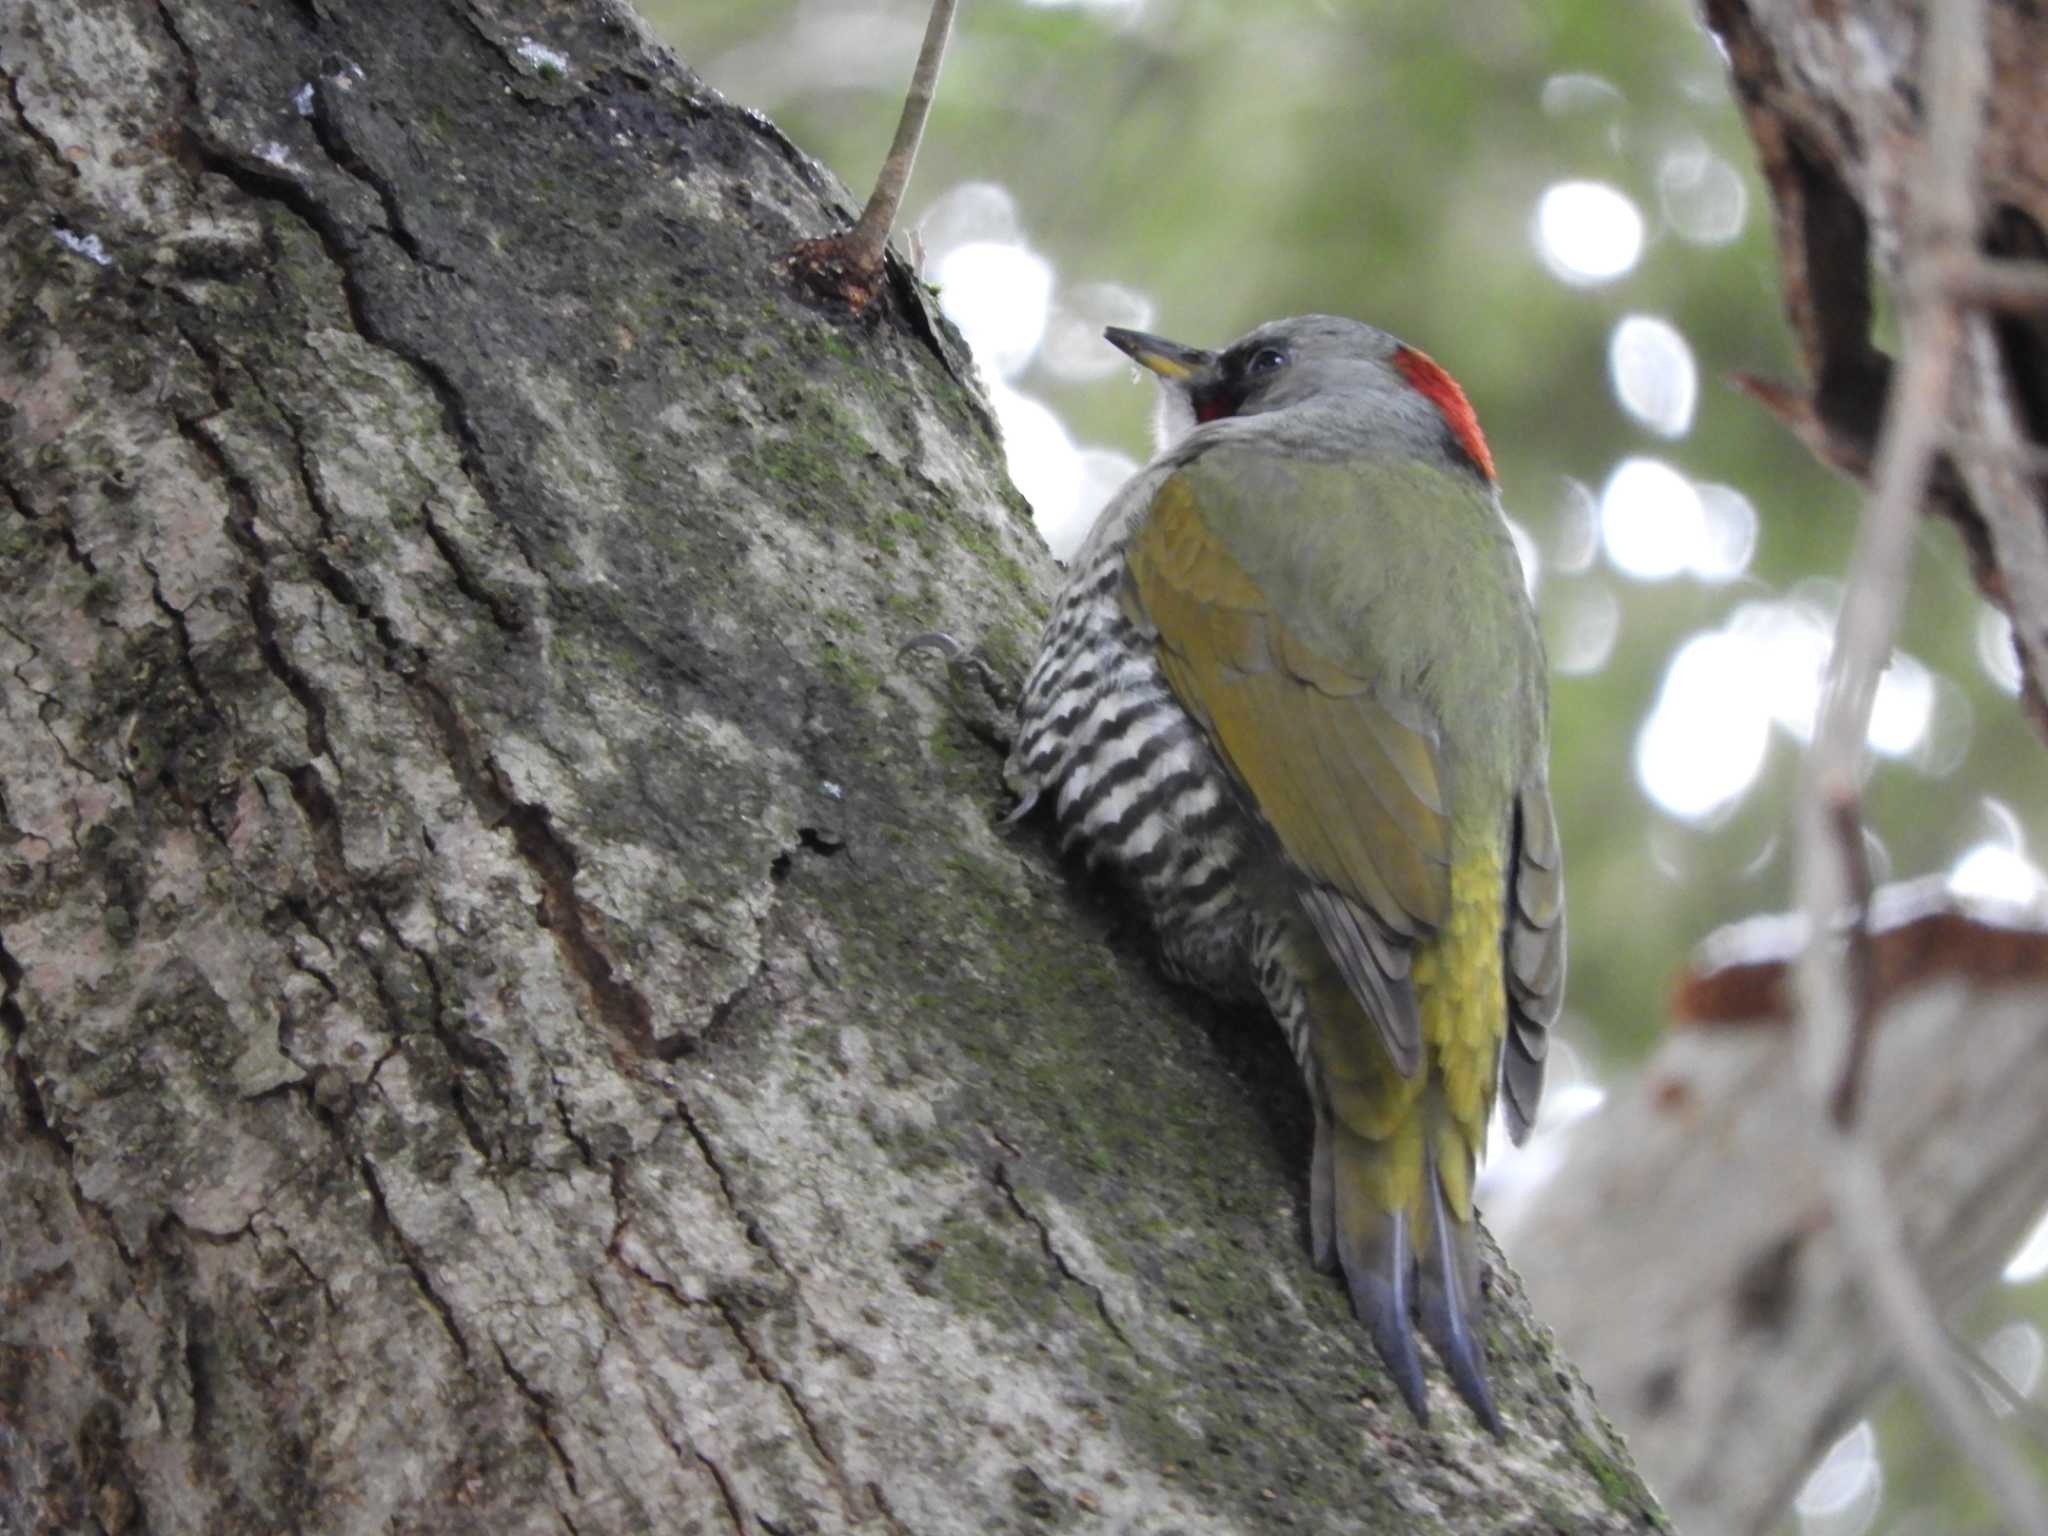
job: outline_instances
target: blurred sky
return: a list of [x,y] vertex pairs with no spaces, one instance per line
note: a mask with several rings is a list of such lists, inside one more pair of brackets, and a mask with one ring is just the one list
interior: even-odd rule
[[[1698,939],[1723,922],[1789,905],[1788,798],[1815,707],[1858,498],[1725,380],[1737,371],[1794,377],[1765,198],[1712,41],[1680,0],[1552,0],[1541,6],[1486,0],[966,0],[899,233],[972,345],[998,407],[1013,471],[1056,554],[1073,548],[1102,502],[1149,451],[1150,387],[1099,336],[1112,323],[1217,346],[1263,320],[1317,309],[1365,317],[1424,348],[1461,380],[1485,425],[1543,620],[1553,668],[1553,783],[1567,854],[1572,944],[1568,1018],[1544,1113],[1552,1122],[1597,1107],[1603,1082],[1653,1044],[1670,984]],[[1969,895],[2043,907],[2043,749],[2017,711],[2010,636],[1975,594],[1953,536],[1926,528],[1901,651],[1880,687],[1867,815],[1878,878],[1933,877]],[[770,116],[864,196],[892,132],[926,18],[922,0],[641,0],[650,18],[713,86]],[[1946,1529],[1956,1491],[1902,1408],[1880,1433],[1859,1425],[1801,1497],[1798,1527],[1817,1536]],[[1988,1356],[2029,1394],[2042,1384],[2047,1230],[1978,1329]]]

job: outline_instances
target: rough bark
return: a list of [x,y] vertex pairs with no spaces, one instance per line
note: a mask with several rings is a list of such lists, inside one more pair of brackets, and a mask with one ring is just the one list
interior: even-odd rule
[[[1918,189],[1927,186],[1925,113],[1919,84],[1926,0],[1701,0],[1703,15],[1727,53],[1735,96],[1755,144],[1773,203],[1787,312],[1807,373],[1801,386],[1754,382],[1757,393],[1831,466],[1859,480],[1867,479],[1892,369],[1872,330],[1880,287],[1898,280]],[[1972,314],[1949,424],[1949,455],[1937,469],[1928,508],[1953,523],[1966,544],[1981,591],[2012,620],[2026,708],[2048,737],[2048,502],[2039,454],[2048,441],[2048,305],[2034,304]],[[2037,264],[2048,258],[2048,70],[2048,17],[2030,0],[1993,0],[1988,9],[1991,78],[1977,171],[1981,249],[1986,257]]]
[[1496,1447],[1441,1393],[1437,1434],[1410,1425],[1343,1304],[1303,1255],[1304,1113],[1283,1052],[1262,1020],[1209,1015],[1159,984],[1115,911],[1026,838],[999,837],[996,716],[971,685],[893,662],[896,642],[931,626],[978,637],[999,671],[1019,669],[1053,580],[957,344],[901,270],[860,323],[804,305],[777,272],[779,254],[849,217],[839,192],[761,118],[721,102],[607,5],[32,0],[0,10],[0,979],[7,1069],[0,1114],[0,1527],[19,1532],[724,1531],[1628,1531],[1659,1520],[1614,1437],[1498,1266],[1488,1341],[1513,1439]]
[[[1758,1536],[1777,1527],[1805,1472],[1894,1379],[1898,1356],[1883,1319],[1873,1315],[1836,1226],[1814,1145],[1816,1126],[1779,998],[1743,998],[1737,1022],[1678,1029],[1603,1109],[1562,1133],[1561,1172],[1498,1217],[1533,1299],[1615,1416],[1678,1528],[1695,1536]],[[2048,1089],[2041,1025],[2048,1014],[2048,936],[1976,930],[1947,915],[1895,932],[1918,943],[1901,995],[1881,1012],[1861,1106],[1915,1263],[1943,1320],[1961,1322],[2048,1204],[2048,1138],[2039,1111]],[[1925,932],[1954,942],[1918,944]]]

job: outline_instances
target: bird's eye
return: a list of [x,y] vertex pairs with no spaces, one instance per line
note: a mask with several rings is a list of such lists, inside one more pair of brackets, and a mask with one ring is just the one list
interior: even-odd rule
[[1289,360],[1288,355],[1283,350],[1273,347],[1264,347],[1254,354],[1247,365],[1247,373],[1253,375],[1268,373],[1286,365]]

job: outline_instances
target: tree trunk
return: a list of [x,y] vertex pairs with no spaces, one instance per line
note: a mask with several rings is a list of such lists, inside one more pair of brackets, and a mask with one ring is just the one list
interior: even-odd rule
[[1410,1424],[1342,1300],[1304,1255],[1305,1110],[1275,1030],[1207,1012],[1159,984],[1117,912],[1025,837],[998,835],[1000,716],[972,685],[893,655],[919,629],[979,637],[997,672],[1019,672],[1054,581],[959,345],[903,271],[860,322],[805,306],[778,273],[779,254],[848,218],[837,189],[767,123],[709,93],[612,4],[25,0],[1,14],[0,708],[0,957],[8,1080],[0,1095],[0,1529],[59,1532],[1219,1531],[1611,1532],[1662,1523],[1618,1444],[1496,1260],[1489,1344],[1512,1439],[1497,1447],[1439,1390],[1437,1434]]

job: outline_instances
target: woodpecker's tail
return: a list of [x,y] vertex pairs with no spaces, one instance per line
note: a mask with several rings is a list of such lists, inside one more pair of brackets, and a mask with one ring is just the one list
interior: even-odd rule
[[1418,1422],[1428,1424],[1423,1368],[1415,1340],[1415,1318],[1477,1419],[1497,1438],[1505,1434],[1487,1385],[1479,1337],[1479,1265],[1470,1202],[1474,1153],[1445,1113],[1435,1089],[1426,1089],[1385,1138],[1359,1134],[1340,1113],[1320,1108],[1311,1178],[1311,1226],[1315,1260],[1325,1270],[1342,1270],[1356,1313],[1369,1330],[1378,1353]]

